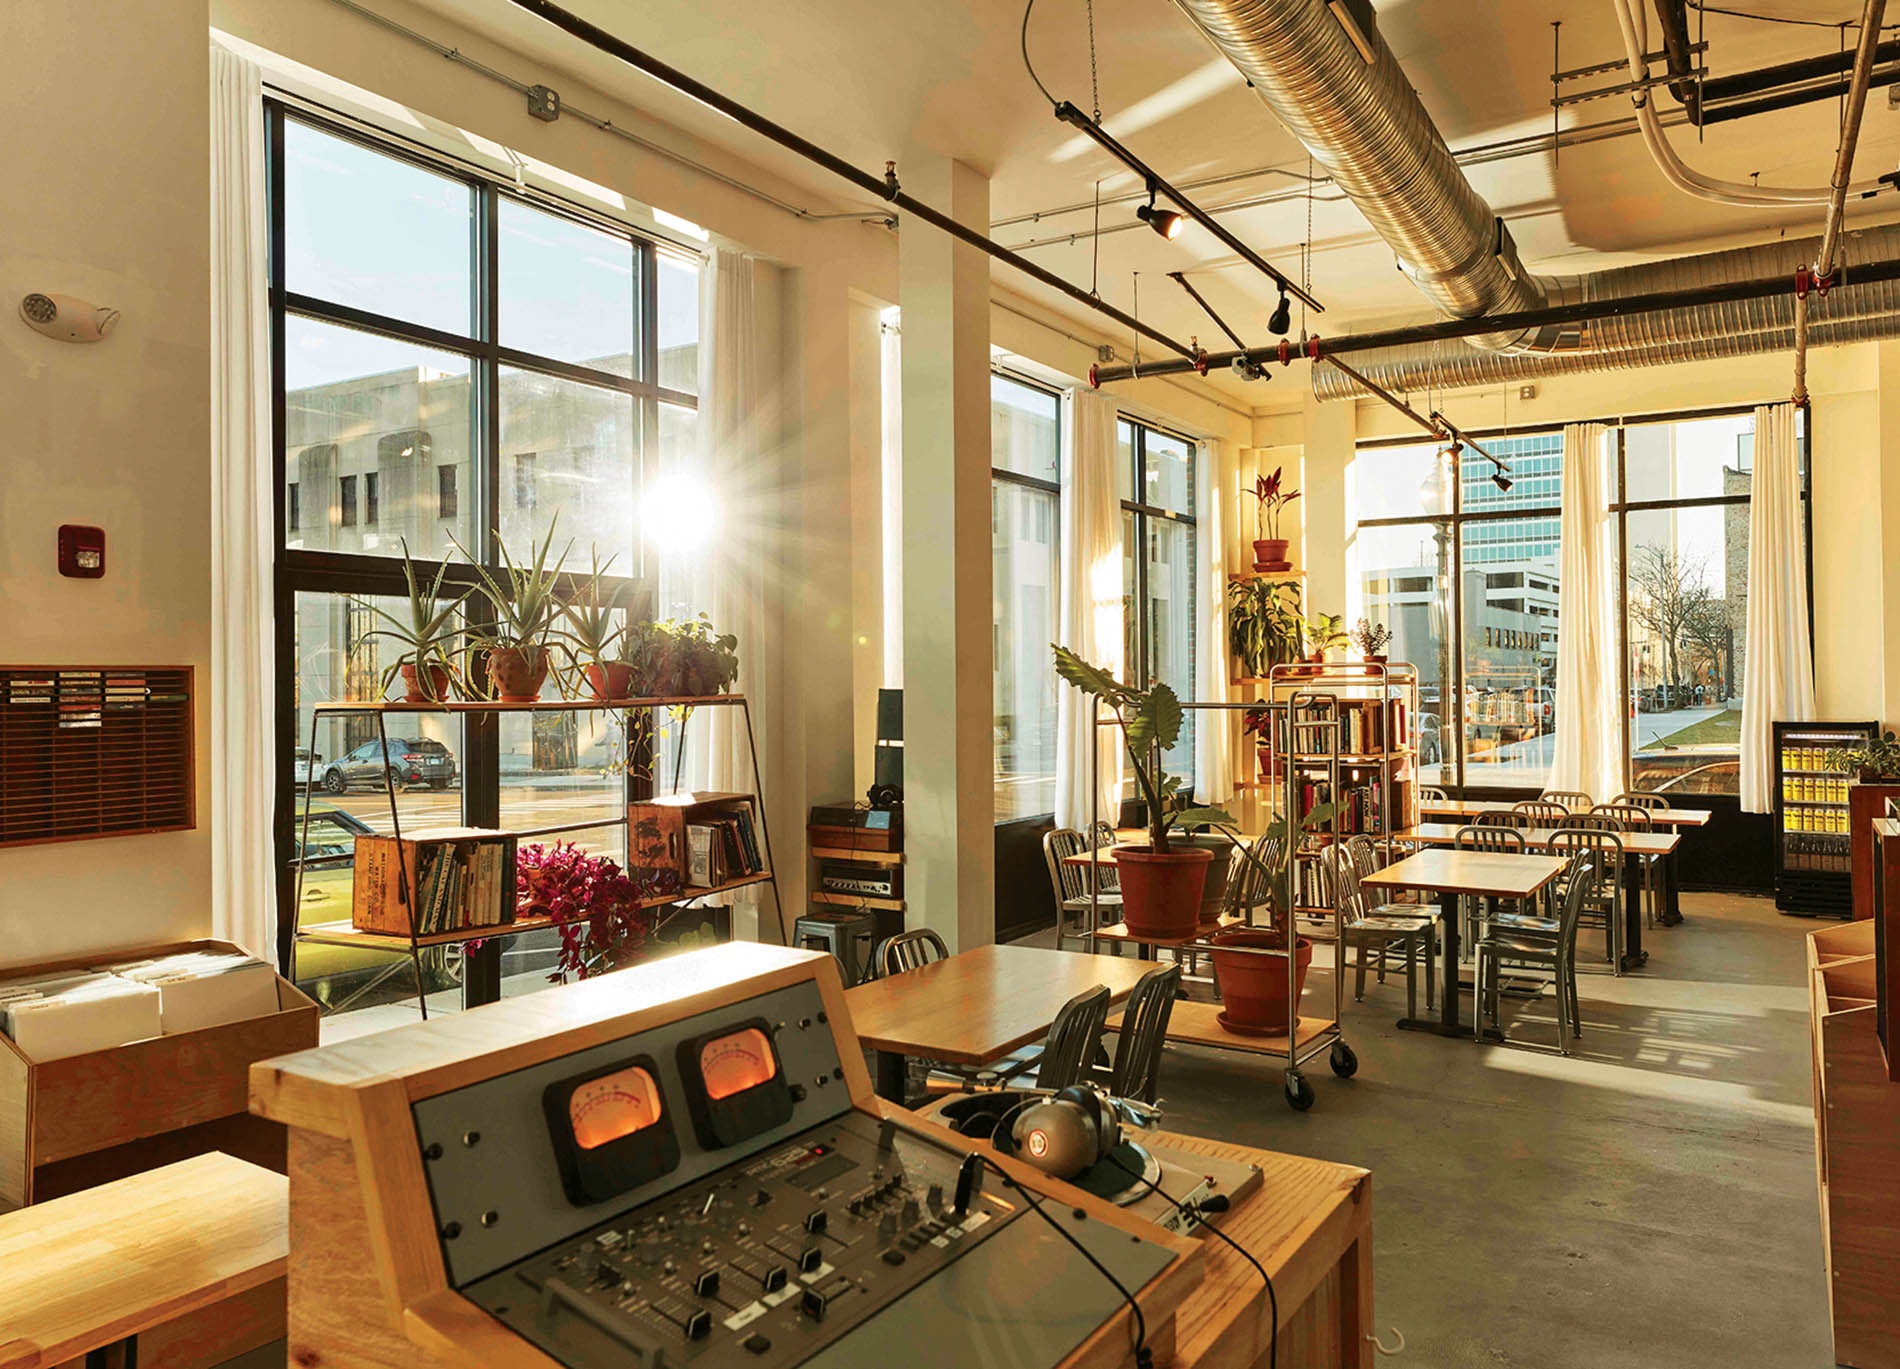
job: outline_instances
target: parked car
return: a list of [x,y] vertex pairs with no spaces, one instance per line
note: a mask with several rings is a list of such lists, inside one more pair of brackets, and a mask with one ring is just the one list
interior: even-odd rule
[[293,761],[293,782],[300,787],[309,783],[313,759],[316,764],[321,765],[323,758],[320,752],[314,756],[308,748],[299,747],[294,750]]
[[[390,738],[387,744],[388,767],[397,784],[422,785],[437,789],[446,788],[456,780],[455,759],[443,743],[428,738]],[[340,759],[323,766],[320,772],[320,782],[326,793],[341,794],[353,787],[382,787],[385,782],[382,743],[372,740],[361,745]]]
[[1739,792],[1739,758],[1729,758],[1699,765],[1667,780],[1656,787],[1655,793],[1696,794],[1734,794]]
[[313,802],[309,808],[307,831],[302,814],[297,815],[293,828],[294,839],[300,843],[298,853],[300,857],[316,859],[353,855],[355,837],[373,833],[373,829],[350,813],[321,802]]
[[1436,713],[1425,712],[1418,718],[1418,761],[1420,765],[1435,765],[1442,763],[1443,751],[1440,719]]

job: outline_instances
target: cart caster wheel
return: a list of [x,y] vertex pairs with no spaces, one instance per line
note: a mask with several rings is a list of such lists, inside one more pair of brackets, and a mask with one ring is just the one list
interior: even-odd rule
[[1341,1078],[1351,1078],[1356,1074],[1359,1064],[1356,1054],[1349,1045],[1342,1041],[1337,1041],[1332,1045],[1329,1055],[1329,1063],[1334,1073]]
[[1288,1105],[1296,1111],[1303,1112],[1310,1109],[1316,1099],[1314,1090],[1302,1073],[1296,1070],[1288,1070],[1285,1075],[1284,1092]]

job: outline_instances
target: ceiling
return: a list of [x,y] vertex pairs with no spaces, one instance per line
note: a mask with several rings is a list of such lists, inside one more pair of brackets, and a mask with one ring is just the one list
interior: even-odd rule
[[[805,0],[770,6],[751,0],[566,0],[571,10],[870,171],[923,150],[952,156],[990,175],[992,236],[1052,270],[1133,312],[1139,272],[1139,316],[1175,336],[1224,346],[1215,326],[1165,275],[1182,270],[1249,343],[1267,342],[1272,286],[1197,227],[1168,243],[1132,223],[1132,203],[1104,204],[1100,239],[1089,238],[1092,197],[1119,198],[1139,189],[1131,175],[1055,119],[1026,72],[1019,46],[1024,0]],[[1454,152],[1524,138],[1525,154],[1466,167],[1474,186],[1506,220],[1532,269],[1563,274],[1820,230],[1820,210],[1762,211],[1711,205],[1668,186],[1633,133],[1550,152],[1553,32],[1565,69],[1621,58],[1622,46],[1610,0],[1374,0],[1380,28]],[[1327,309],[1306,326],[1325,334],[1430,318],[1431,312],[1354,208],[1322,183],[1307,203],[1305,152],[1180,11],[1164,0],[1094,0],[1095,61],[1104,123],[1128,146],[1176,184],[1232,176],[1193,193],[1206,208],[1269,197],[1272,201],[1221,215],[1228,228],[1297,279],[1311,212],[1311,289]],[[835,208],[866,203],[839,180],[502,0],[419,0],[422,4],[767,168]],[[1720,178],[1824,186],[1833,165],[1838,108],[1830,101],[1710,127],[1671,130],[1676,149],[1694,169]],[[1709,73],[1719,75],[1837,50],[1853,0],[1725,0],[1727,7],[1823,27],[1706,14]],[[1037,0],[1027,38],[1038,76],[1056,97],[1091,108],[1088,0]],[[1900,110],[1872,91],[1855,174],[1868,179],[1900,163]],[[999,264],[997,282],[1127,346],[1122,329]],[[1625,95],[1567,108],[1564,127],[1631,119]],[[1887,198],[1848,208],[1855,222],[1885,221],[1900,213]],[[1617,81],[1614,74],[1573,83],[1575,89]]]

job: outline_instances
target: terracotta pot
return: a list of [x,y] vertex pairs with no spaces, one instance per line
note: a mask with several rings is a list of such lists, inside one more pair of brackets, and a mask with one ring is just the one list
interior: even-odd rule
[[[1225,1018],[1236,1025],[1285,1032],[1291,1023],[1293,1006],[1288,997],[1287,958],[1278,935],[1272,931],[1237,928],[1213,934],[1209,939],[1215,976],[1221,996]],[[1302,991],[1313,954],[1313,944],[1303,937],[1297,941],[1295,1002]]]
[[587,665],[584,670],[584,675],[592,697],[596,702],[608,702],[631,698],[634,669],[631,664],[623,662],[603,662]]
[[1257,539],[1253,541],[1256,565],[1286,563],[1289,539]]
[[403,703],[447,702],[450,698],[451,676],[448,668],[440,664],[430,664],[425,667],[419,680],[417,666],[413,663],[404,663],[399,670],[405,684],[406,688]]
[[1260,777],[1265,778],[1273,776],[1275,772],[1275,764],[1274,753],[1271,748],[1265,745],[1256,745],[1256,751]]
[[527,703],[536,701],[549,673],[548,650],[544,647],[529,648],[493,648],[486,655],[486,670],[490,681],[503,703]]
[[1125,922],[1133,935],[1165,939],[1193,936],[1198,928],[1200,907],[1208,870],[1214,854],[1211,850],[1174,846],[1167,855],[1156,855],[1148,846],[1119,846],[1116,853]]

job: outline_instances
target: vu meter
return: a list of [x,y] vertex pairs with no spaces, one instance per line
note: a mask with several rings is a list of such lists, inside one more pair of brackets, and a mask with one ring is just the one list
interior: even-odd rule
[[687,1040],[678,1048],[678,1066],[687,1086],[689,1107],[700,1143],[710,1149],[732,1146],[790,1121],[795,1103],[766,1021],[759,1019]]
[[680,1148],[656,1080],[656,1065],[650,1057],[640,1056],[553,1083],[543,1091],[543,1103],[564,1189],[570,1201],[578,1205],[597,1203],[629,1191],[674,1169],[680,1161]]

